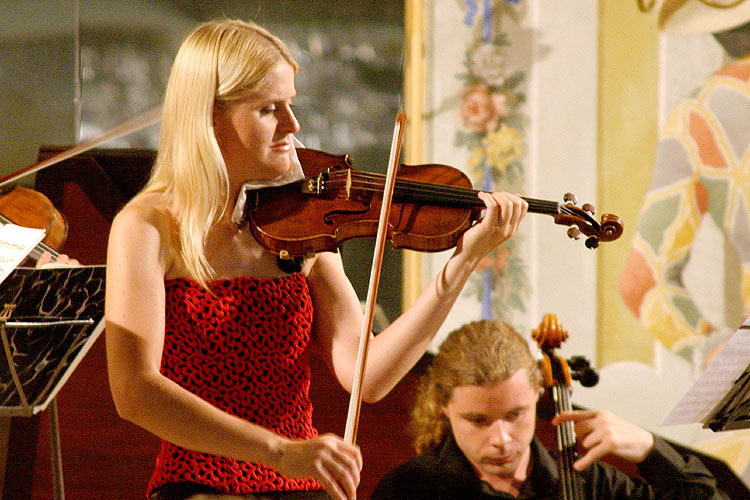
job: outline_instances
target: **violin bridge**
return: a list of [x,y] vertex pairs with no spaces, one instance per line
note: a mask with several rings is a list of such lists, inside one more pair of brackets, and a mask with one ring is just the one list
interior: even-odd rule
[[345,189],[346,191],[346,200],[349,200],[350,198],[351,189],[352,183],[351,173],[351,169],[347,169],[347,177]]

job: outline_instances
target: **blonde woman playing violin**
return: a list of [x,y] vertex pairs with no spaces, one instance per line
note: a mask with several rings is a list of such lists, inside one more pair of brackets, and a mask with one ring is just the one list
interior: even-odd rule
[[[119,414],[162,439],[162,447],[147,491],[152,498],[247,498],[274,492],[274,498],[355,499],[363,459],[358,448],[333,435],[318,435],[310,420],[308,351],[322,357],[343,387],[350,391],[363,317],[360,302],[344,272],[339,254],[325,251],[305,260],[299,272],[287,273],[278,267],[275,255],[261,247],[248,230],[230,220],[234,202],[246,180],[272,186],[294,177],[300,168],[292,142],[299,125],[292,110],[297,64],[282,41],[255,24],[231,20],[202,23],[186,38],[176,57],[166,91],[157,159],[148,185],[116,216],[110,234],[107,265],[106,340],[111,389]],[[448,262],[411,308],[373,340],[361,397],[367,402],[384,397],[424,352],[480,258],[513,235],[527,210],[526,201],[507,193],[481,193],[487,211],[483,219],[465,232]]]

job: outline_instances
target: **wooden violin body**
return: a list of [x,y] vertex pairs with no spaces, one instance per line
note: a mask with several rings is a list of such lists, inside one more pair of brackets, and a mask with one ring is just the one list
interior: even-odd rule
[[[306,178],[284,186],[248,191],[244,214],[255,237],[261,244],[282,258],[307,256],[320,251],[336,251],[340,243],[348,239],[376,235],[384,185],[383,176],[353,169],[350,156],[336,155],[309,149],[296,149]],[[458,169],[445,165],[428,164],[412,166],[401,165],[398,171],[386,234],[394,247],[427,252],[441,251],[454,247],[461,235],[479,219],[485,206],[466,175]],[[578,238],[583,234],[587,236],[586,245],[595,249],[601,241],[612,241],[622,235],[623,225],[618,216],[604,215],[601,224],[591,217],[594,208],[587,204],[581,210],[569,196],[565,203],[524,198],[529,204],[529,212],[551,215],[558,224],[570,226],[569,237]]]
[[3,192],[0,196],[0,223],[5,224],[10,223],[20,226],[46,230],[46,235],[41,244],[31,251],[29,257],[35,260],[39,258],[44,251],[50,252],[54,259],[58,256],[57,252],[63,245],[67,236],[68,226],[64,216],[57,210],[46,196],[39,192],[16,184],[12,189]]

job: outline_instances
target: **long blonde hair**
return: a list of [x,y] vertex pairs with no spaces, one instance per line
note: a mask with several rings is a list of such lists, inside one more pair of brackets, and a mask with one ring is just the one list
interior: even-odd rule
[[205,257],[205,241],[210,226],[222,216],[229,203],[229,181],[227,171],[213,129],[213,113],[215,105],[233,101],[257,90],[263,83],[272,67],[281,60],[286,61],[297,71],[298,65],[282,41],[263,28],[251,22],[225,19],[203,23],[191,32],[183,42],[174,61],[165,94],[158,151],[151,177],[143,191],[164,193],[175,211],[178,223],[179,252],[192,278],[205,287],[215,273]]
[[530,351],[527,343],[520,334],[501,320],[479,320],[465,325],[451,332],[439,349],[429,368],[421,380],[412,414],[411,428],[417,453],[421,454],[435,449],[450,430],[450,424],[442,409],[450,401],[454,388],[467,385],[486,386],[501,382],[511,377],[520,369],[526,369],[531,387],[541,387],[542,379],[537,363]]

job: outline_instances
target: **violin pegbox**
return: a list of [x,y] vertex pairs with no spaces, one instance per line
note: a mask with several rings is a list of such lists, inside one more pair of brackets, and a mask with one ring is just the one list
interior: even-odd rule
[[623,223],[617,215],[606,214],[602,215],[601,223],[596,221],[593,216],[597,213],[594,204],[586,203],[581,207],[577,207],[578,199],[573,193],[566,193],[563,198],[564,202],[559,208],[559,215],[555,218],[557,223],[568,225],[567,235],[572,239],[579,239],[586,234],[585,246],[590,249],[596,249],[601,241],[611,241],[619,238],[623,231]]

